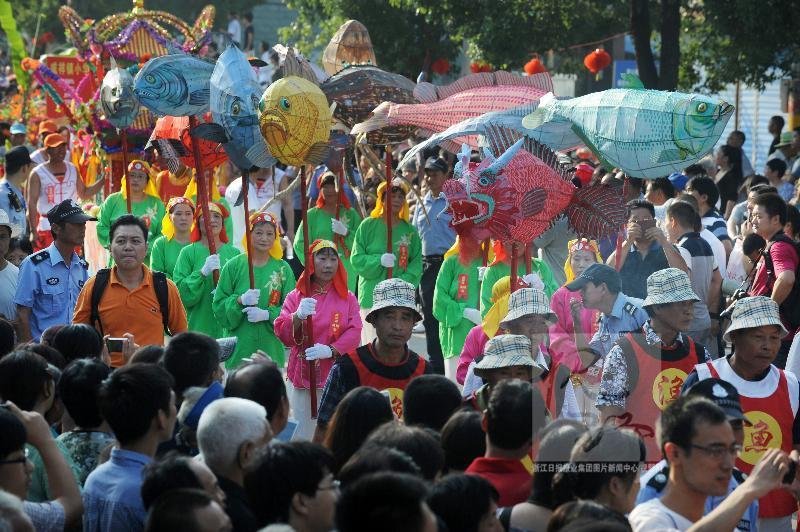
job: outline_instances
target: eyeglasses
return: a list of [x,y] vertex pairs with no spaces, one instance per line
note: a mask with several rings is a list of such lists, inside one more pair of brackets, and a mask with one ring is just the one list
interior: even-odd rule
[[318,487],[318,491],[325,491],[329,490],[340,491],[340,481],[338,480],[332,480],[330,485],[328,486],[322,487]]
[[6,460],[0,460],[0,465],[24,464],[29,460],[29,452],[28,448],[24,448],[24,456],[19,458]]
[[690,447],[701,451],[716,459],[722,459],[726,453],[733,457],[738,456],[742,450],[742,446],[738,444],[734,444],[729,447],[722,445],[703,446],[694,444],[690,444]]

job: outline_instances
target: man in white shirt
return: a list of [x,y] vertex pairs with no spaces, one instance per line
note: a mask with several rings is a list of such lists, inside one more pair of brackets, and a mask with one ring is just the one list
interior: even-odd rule
[[234,11],[229,12],[229,21],[227,29],[227,32],[232,41],[238,46],[242,45],[241,44],[242,38],[241,25],[239,21],[237,13]]
[[669,465],[669,479],[661,497],[636,506],[628,517],[634,532],[669,531],[687,531],[696,523],[708,526],[707,530],[736,530],[742,515],[752,501],[781,485],[783,476],[789,471],[789,455],[777,449],[768,450],[748,478],[713,511],[703,518],[707,496],[722,496],[727,494],[735,458],[742,448],[736,441],[733,430],[723,410],[705,397],[678,397],[665,408],[658,422],[662,450]]

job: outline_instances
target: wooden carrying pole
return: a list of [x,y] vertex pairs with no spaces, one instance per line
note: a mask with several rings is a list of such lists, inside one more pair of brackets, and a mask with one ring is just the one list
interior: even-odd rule
[[[391,151],[388,145],[385,148],[385,174],[386,184],[384,206],[384,210],[387,235],[387,242],[386,253],[393,253],[392,230],[393,213],[392,212],[392,158]],[[387,279],[393,278],[393,267],[387,268]]]
[[118,129],[121,141],[123,168],[123,174],[126,183],[125,187],[126,201],[127,213],[132,214],[132,204],[130,182],[128,175],[128,153],[127,130],[124,128],[119,130]]
[[[195,177],[197,185],[197,200],[201,209],[203,220],[203,225],[209,249],[209,253],[213,255],[217,253],[215,235],[211,234],[210,215],[208,205],[210,197],[208,193],[207,183],[198,142],[193,139],[192,144],[193,157],[195,162],[195,169],[196,173]],[[198,125],[196,117],[190,115],[189,120],[190,131],[195,129]],[[219,270],[214,270],[212,275],[214,287],[217,285],[219,277]],[[245,181],[243,177],[243,187]]]
[[[313,258],[310,251],[309,230],[307,217],[308,205],[306,178],[305,167],[301,167],[299,181],[301,200],[301,212],[303,229],[304,249],[304,261],[307,269]],[[316,361],[309,361],[304,361],[309,364],[309,389],[311,413],[311,418],[316,419],[318,414],[317,403],[317,388]],[[312,316],[308,316],[305,321],[305,325],[303,333],[303,344],[301,348],[303,352],[308,348],[314,345],[313,336],[313,320]],[[312,294],[311,280],[311,276],[305,275],[305,290],[308,298]]]

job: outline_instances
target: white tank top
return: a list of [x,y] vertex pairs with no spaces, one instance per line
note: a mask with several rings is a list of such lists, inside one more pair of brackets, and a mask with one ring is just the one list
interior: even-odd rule
[[65,162],[66,170],[63,180],[59,181],[47,168],[46,164],[41,164],[32,169],[39,177],[41,186],[39,197],[37,201],[37,209],[40,215],[37,227],[37,231],[48,231],[50,228],[50,224],[46,217],[46,213],[55,206],[65,200],[70,199],[78,201],[77,186],[78,173],[74,165]]

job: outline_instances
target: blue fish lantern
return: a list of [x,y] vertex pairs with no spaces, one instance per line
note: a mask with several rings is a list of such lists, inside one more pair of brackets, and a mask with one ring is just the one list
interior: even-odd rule
[[[542,98],[537,109],[521,120],[523,127],[527,128],[526,135],[536,140],[540,128],[561,124],[575,132],[608,168],[618,167],[631,177],[652,179],[683,171],[685,167],[695,163],[714,148],[735,108],[720,99],[703,95],[651,90],[645,90],[634,76],[627,81],[639,88],[606,90],[567,100],[557,100],[551,93]],[[562,149],[568,146],[550,146],[555,149]]]
[[208,112],[210,101],[210,79],[214,68],[213,64],[187,54],[171,54],[149,60],[137,74],[134,80],[133,89],[141,104],[159,116],[196,116]]
[[243,171],[248,171],[254,167],[264,168],[274,165],[276,161],[271,155],[259,128],[257,109],[262,90],[251,64],[244,53],[234,45],[230,45],[219,57],[210,79],[210,108],[214,123],[202,124],[193,130],[192,134],[201,138],[222,143],[225,150],[232,162]]

